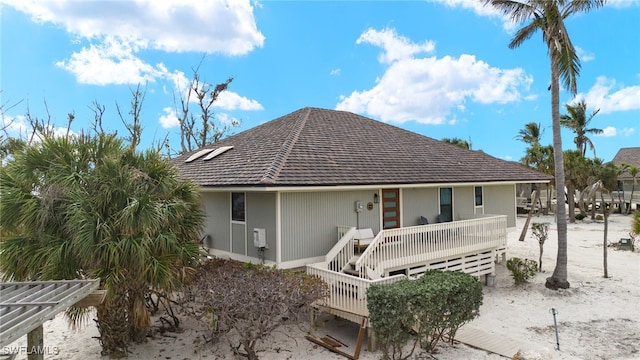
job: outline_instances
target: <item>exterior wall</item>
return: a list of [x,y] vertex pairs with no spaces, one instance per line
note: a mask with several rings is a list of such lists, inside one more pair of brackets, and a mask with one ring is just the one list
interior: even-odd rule
[[264,228],[266,231],[266,239],[268,248],[264,252],[264,256],[265,260],[276,261],[276,242],[277,238],[276,209],[276,193],[252,192],[246,194],[246,217],[247,239],[246,237],[247,248],[246,255],[252,257],[259,258],[258,250],[253,244],[253,228]]
[[474,190],[474,186],[465,186],[463,187],[453,187],[453,208],[454,220],[460,220],[462,217],[462,215],[474,214],[475,202]]
[[[290,192],[281,194],[281,239],[282,243],[281,258],[283,262],[315,257],[324,256],[338,242],[336,226],[350,226],[364,228],[371,228],[375,234],[380,230],[380,217],[379,204],[373,204],[374,190],[354,191],[316,192],[309,193],[303,192]],[[355,201],[362,201],[365,205],[361,213],[355,213]],[[367,208],[368,203],[372,203],[372,211]]]
[[[403,227],[419,225],[419,217],[424,216],[428,219],[429,223],[437,223],[437,217],[440,211],[438,196],[439,187],[431,188],[401,188],[402,214],[403,219],[402,222]],[[489,215],[507,215],[507,227],[515,227],[515,185],[483,185],[483,206],[482,213]],[[476,214],[474,186],[453,186],[453,207],[454,219],[460,219],[464,216]]]
[[484,214],[498,214],[507,215],[507,227],[512,228],[516,226],[516,207],[515,203],[516,189],[515,185],[497,185],[493,186],[484,186],[483,188]]
[[402,223],[403,227],[419,225],[419,219],[421,215],[427,218],[430,224],[436,223],[439,212],[438,192],[438,188],[434,187],[435,188],[404,188],[401,190],[402,216]]
[[230,251],[230,239],[231,235],[230,230],[231,215],[230,202],[230,193],[212,193],[208,192],[201,194],[204,210],[206,214],[204,233],[210,235],[211,238],[208,246],[213,249],[224,251]]

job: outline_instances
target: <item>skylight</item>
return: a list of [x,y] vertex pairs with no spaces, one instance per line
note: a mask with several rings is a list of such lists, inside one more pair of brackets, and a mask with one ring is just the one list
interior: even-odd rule
[[204,149],[195,153],[185,160],[185,163],[188,163],[193,161],[209,153],[215,149]]
[[210,160],[227,151],[233,148],[233,146],[224,146],[216,149],[204,158],[205,161]]

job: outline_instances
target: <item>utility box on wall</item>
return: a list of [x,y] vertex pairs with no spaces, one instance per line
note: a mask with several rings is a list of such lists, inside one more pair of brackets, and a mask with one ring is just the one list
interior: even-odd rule
[[266,230],[263,228],[254,228],[253,230],[253,234],[254,246],[258,248],[265,248],[267,247],[266,238]]

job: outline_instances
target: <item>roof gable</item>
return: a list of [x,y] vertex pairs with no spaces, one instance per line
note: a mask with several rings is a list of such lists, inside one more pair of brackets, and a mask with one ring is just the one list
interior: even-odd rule
[[183,177],[191,179],[201,186],[305,186],[414,184],[513,181],[548,181],[551,177],[527,168],[519,164],[498,159],[479,151],[472,151],[349,112],[312,108],[304,108],[220,141],[209,148],[234,147],[210,160],[196,159],[190,162],[184,161],[197,151],[179,156],[174,161]]

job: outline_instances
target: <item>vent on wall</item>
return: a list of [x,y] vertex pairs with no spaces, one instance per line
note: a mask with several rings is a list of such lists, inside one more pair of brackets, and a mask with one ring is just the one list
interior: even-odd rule
[[205,161],[210,160],[227,151],[233,148],[233,146],[225,146],[216,149],[205,157],[204,159]]

